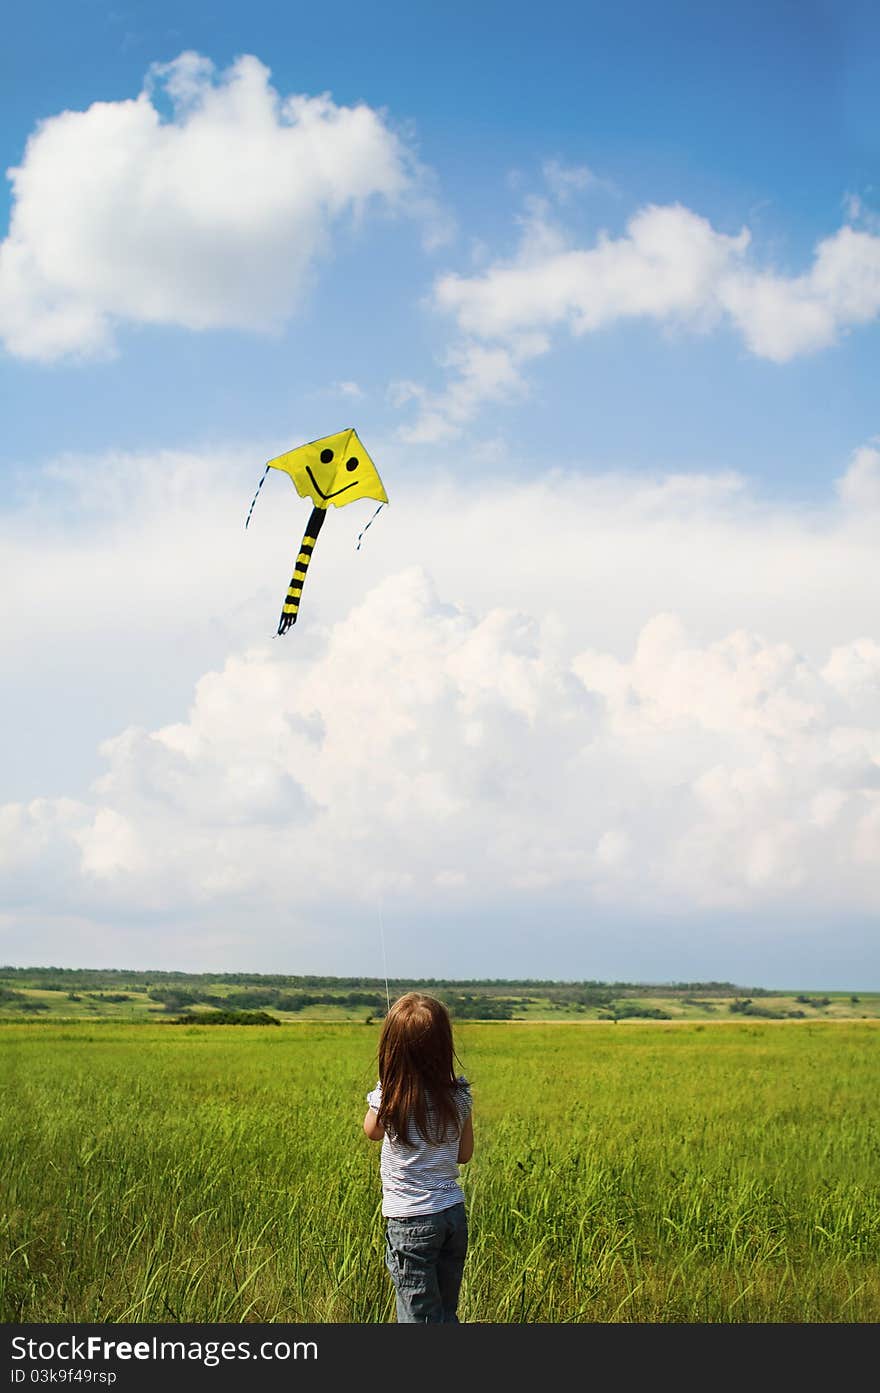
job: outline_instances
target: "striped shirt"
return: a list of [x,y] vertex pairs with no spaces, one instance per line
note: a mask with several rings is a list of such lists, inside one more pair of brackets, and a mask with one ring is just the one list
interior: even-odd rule
[[[458,1152],[461,1130],[472,1109],[471,1088],[464,1076],[458,1076],[455,1100],[459,1116],[459,1130],[452,1138],[440,1143],[431,1142],[422,1137],[414,1126],[409,1129],[412,1146],[404,1146],[386,1132],[382,1142],[380,1170],[383,1191],[382,1216],[397,1218],[436,1213],[464,1201],[464,1194],[458,1182]],[[381,1100],[381,1083],[377,1082],[375,1088],[366,1095],[369,1107],[378,1113]]]

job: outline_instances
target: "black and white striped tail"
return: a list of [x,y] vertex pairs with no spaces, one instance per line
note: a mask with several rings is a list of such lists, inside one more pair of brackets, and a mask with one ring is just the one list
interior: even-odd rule
[[248,512],[245,524],[245,530],[247,528],[258,497],[269,471],[270,465],[267,464],[263,475],[256,491]]
[[277,634],[282,635],[296,622],[302,589],[311,555],[326,514],[326,509],[315,507],[312,512],[301,545],[300,550],[281,613]]

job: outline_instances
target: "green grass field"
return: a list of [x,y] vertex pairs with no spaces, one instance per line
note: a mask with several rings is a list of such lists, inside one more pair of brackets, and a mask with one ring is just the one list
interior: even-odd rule
[[[473,1232],[460,1311],[463,1321],[494,1322],[877,1322],[880,1315],[880,1027],[876,1021],[740,1021],[714,1023],[458,1024],[456,1048],[474,1089],[476,1152],[463,1174]],[[0,1316],[4,1322],[372,1322],[393,1320],[392,1290],[383,1266],[377,1148],[361,1134],[365,1093],[374,1081],[378,1026],[311,1023],[272,1028],[130,1025],[4,1024],[0,1030],[0,1165],[4,1197],[0,1251]]]

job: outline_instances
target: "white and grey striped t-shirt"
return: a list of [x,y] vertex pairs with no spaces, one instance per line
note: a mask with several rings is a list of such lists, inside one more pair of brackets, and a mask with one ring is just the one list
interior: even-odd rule
[[[397,1218],[439,1212],[463,1201],[464,1194],[458,1182],[458,1152],[461,1129],[471,1112],[472,1102],[470,1086],[464,1076],[458,1076],[455,1100],[459,1115],[459,1129],[455,1136],[441,1143],[429,1142],[419,1134],[414,1125],[409,1128],[412,1146],[404,1146],[386,1132],[382,1142],[380,1169],[383,1191],[382,1216]],[[366,1095],[370,1108],[377,1112],[381,1102],[381,1083],[377,1082],[375,1088]]]

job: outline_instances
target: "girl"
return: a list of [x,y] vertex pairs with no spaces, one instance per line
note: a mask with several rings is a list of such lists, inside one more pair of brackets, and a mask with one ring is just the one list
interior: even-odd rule
[[370,1140],[382,1140],[380,1170],[383,1192],[382,1213],[386,1220],[386,1263],[395,1286],[397,1321],[409,1323],[458,1323],[457,1306],[468,1240],[464,1195],[458,1183],[458,1164],[469,1162],[474,1149],[470,1087],[464,1076],[455,1076],[453,1064],[455,1057],[450,1019],[445,1006],[434,998],[413,991],[399,998],[387,1012],[380,1038],[378,1059],[380,1080],[367,1097],[369,1107],[362,1127]]

